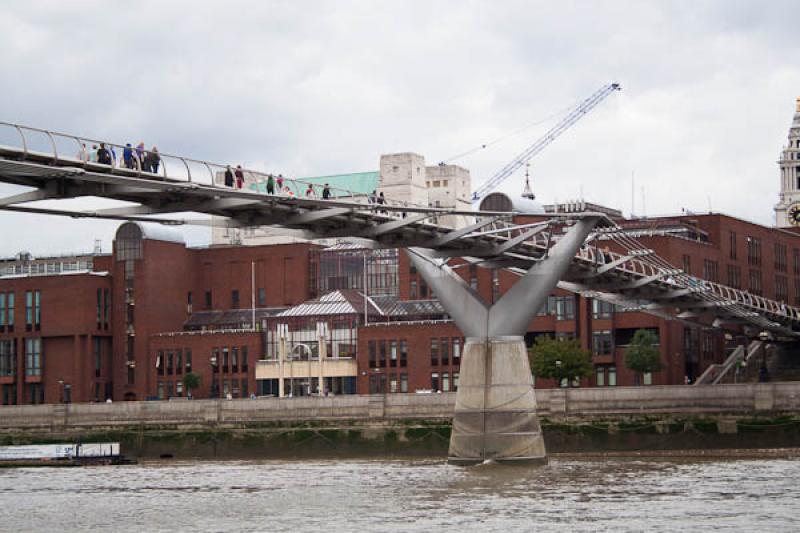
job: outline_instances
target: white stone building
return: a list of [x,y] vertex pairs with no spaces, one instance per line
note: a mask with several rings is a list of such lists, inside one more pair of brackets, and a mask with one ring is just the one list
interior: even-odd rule
[[800,97],[797,97],[796,109],[788,137],[788,145],[784,147],[779,161],[781,180],[780,198],[775,207],[777,227],[800,227]]

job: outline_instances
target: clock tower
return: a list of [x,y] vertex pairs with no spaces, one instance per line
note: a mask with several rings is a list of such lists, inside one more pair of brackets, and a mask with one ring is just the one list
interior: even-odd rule
[[775,207],[777,227],[800,227],[800,97],[797,97],[796,109],[789,132],[788,145],[784,147],[779,161],[781,180],[780,200]]

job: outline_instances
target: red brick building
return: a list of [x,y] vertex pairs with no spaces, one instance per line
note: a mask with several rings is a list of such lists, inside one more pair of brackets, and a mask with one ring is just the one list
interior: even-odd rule
[[[336,341],[338,346],[355,346],[355,350],[330,346],[326,353],[344,369],[347,357],[355,358],[354,372],[323,383],[311,376],[296,394],[325,390],[351,392],[350,376],[358,393],[383,392],[452,391],[457,388],[463,336],[449,320],[403,252],[380,251],[380,256],[347,245],[326,250],[313,244],[187,248],[180,237],[159,227],[127,222],[119,227],[111,256],[83,256],[79,259],[18,259],[0,262],[0,390],[3,405],[69,401],[136,400],[185,396],[181,379],[189,370],[202,378],[195,397],[277,394],[274,383],[259,382],[256,366],[274,364],[274,332],[284,325],[292,331],[310,331],[317,322],[326,322],[328,330],[348,331],[353,339]],[[765,227],[724,215],[708,214],[618,221],[631,236],[689,274],[746,290],[780,301],[800,306],[800,236],[790,231]],[[675,385],[700,374],[709,364],[721,361],[730,345],[740,341],[736,329],[727,336],[713,325],[713,315],[699,318],[706,328],[690,328],[682,324],[557,289],[528,328],[529,343],[538,335],[573,337],[592,353],[593,375],[582,386],[632,385],[636,377],[623,366],[624,349],[637,329],[649,328],[658,334],[665,370],[647,378],[646,383]],[[487,301],[495,300],[515,282],[515,274],[467,266],[457,270]],[[340,289],[351,305],[343,315],[297,316],[297,305]],[[367,279],[368,313],[347,290],[362,291]],[[305,363],[295,360],[296,368],[312,368],[313,353]],[[551,381],[536,380],[539,387],[555,386]]]

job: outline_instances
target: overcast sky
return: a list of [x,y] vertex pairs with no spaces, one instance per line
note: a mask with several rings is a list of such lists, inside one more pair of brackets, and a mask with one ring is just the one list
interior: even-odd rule
[[[434,1],[136,2],[8,0],[0,4],[0,120],[122,142],[144,141],[164,151],[219,162],[231,162],[296,176],[377,170],[380,153],[420,152],[430,165],[557,113],[614,80],[624,86],[531,162],[532,183],[538,199],[545,203],[580,197],[631,212],[631,174],[635,175],[636,213],[653,215],[710,209],[771,225],[780,181],[776,161],[786,140],[800,86],[796,1],[580,1]],[[0,213],[0,257],[28,249],[37,255],[90,251],[96,238],[108,251],[117,223]],[[454,162],[471,169],[474,184],[492,175],[557,121],[557,117],[508,140]],[[511,189],[522,189],[521,174],[508,183]],[[190,242],[202,243],[204,233],[190,233]],[[0,186],[3,195],[23,190]]]

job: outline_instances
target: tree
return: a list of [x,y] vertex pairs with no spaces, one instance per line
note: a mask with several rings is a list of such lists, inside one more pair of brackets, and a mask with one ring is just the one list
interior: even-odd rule
[[554,379],[557,386],[566,378],[570,384],[574,379],[591,376],[592,368],[589,352],[581,348],[578,340],[558,340],[545,336],[538,336],[530,352],[531,368],[536,377]]
[[191,372],[184,374],[182,379],[183,385],[187,392],[187,397],[192,398],[191,391],[200,387],[200,376]]
[[637,382],[639,382],[641,374],[658,372],[663,368],[658,345],[658,337],[654,332],[644,329],[640,329],[635,332],[632,340],[625,353],[625,366],[629,369],[637,373]]

